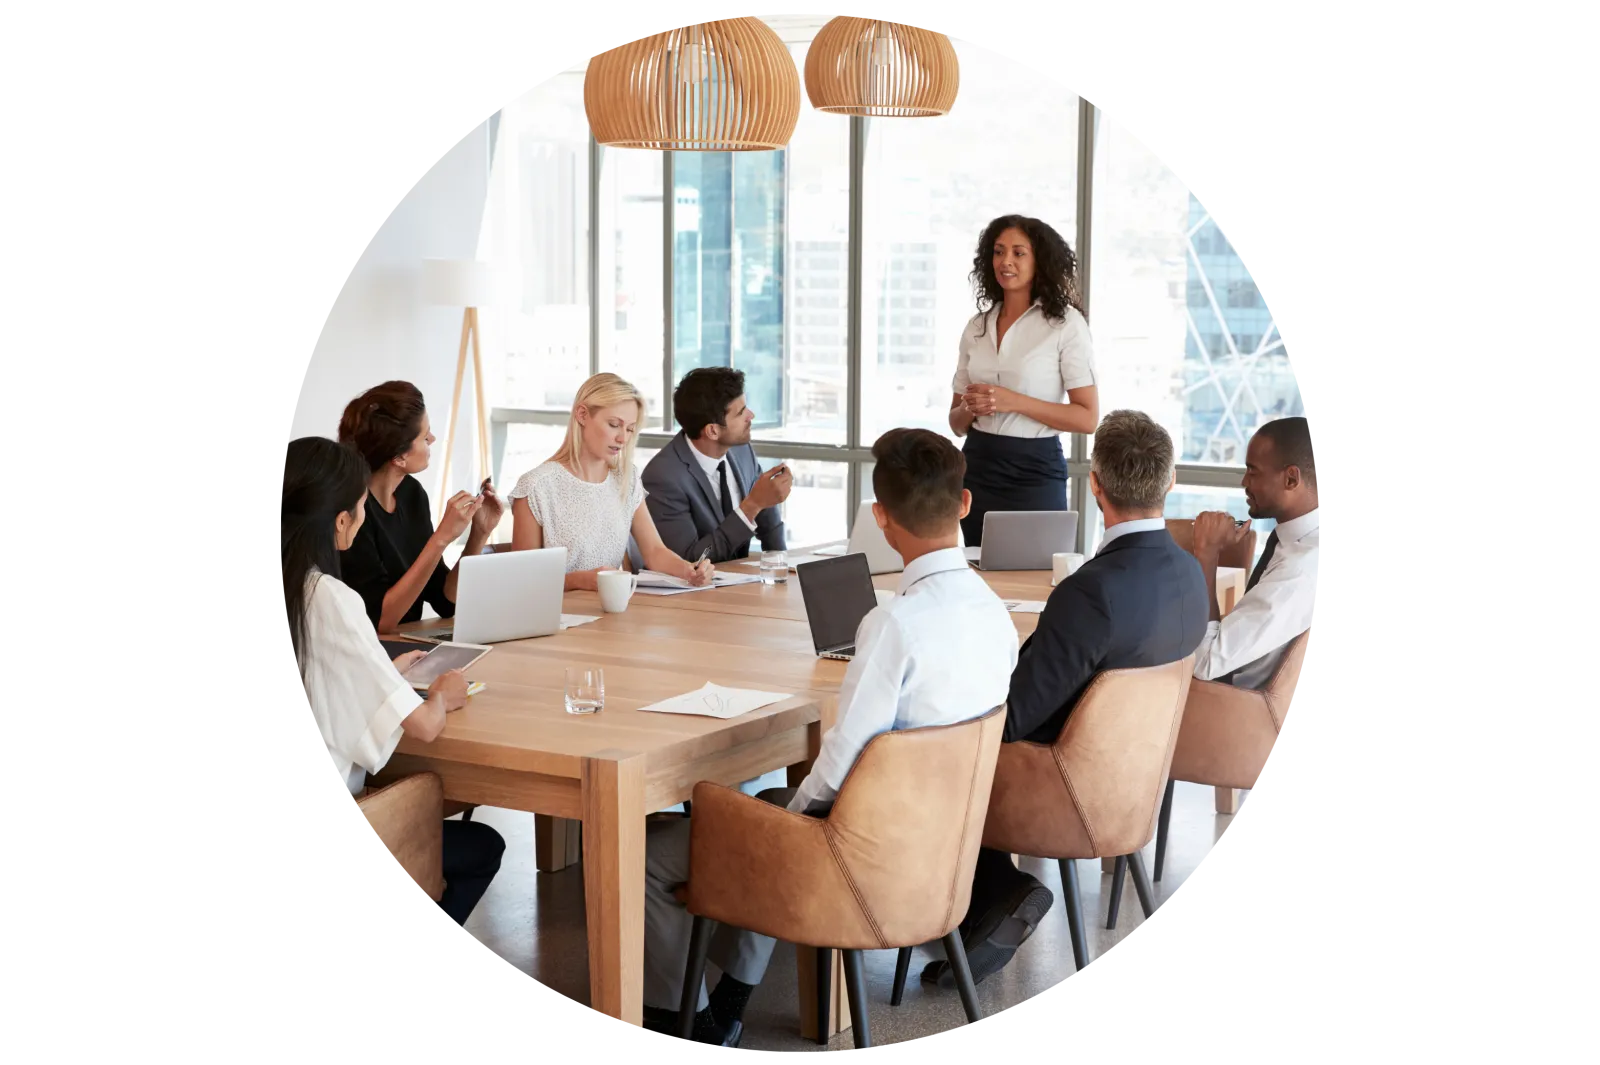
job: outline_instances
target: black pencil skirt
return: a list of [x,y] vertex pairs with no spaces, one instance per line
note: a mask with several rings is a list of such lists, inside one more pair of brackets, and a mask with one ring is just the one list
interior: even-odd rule
[[969,547],[981,544],[984,515],[989,511],[1020,511],[1067,510],[1067,465],[1059,434],[1035,439],[994,435],[969,428],[963,447],[963,453],[967,463],[964,485],[972,494],[972,508],[962,523],[963,538]]

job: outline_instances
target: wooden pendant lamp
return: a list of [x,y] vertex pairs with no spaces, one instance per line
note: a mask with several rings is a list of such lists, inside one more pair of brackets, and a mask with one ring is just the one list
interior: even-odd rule
[[880,20],[840,16],[827,22],[812,41],[805,63],[805,86],[812,106],[827,113],[875,117],[929,117],[947,114],[955,102],[959,80],[959,64],[953,45],[944,34]]
[[800,78],[792,57],[777,33],[756,17],[745,17],[697,24],[648,37],[594,57],[587,67],[584,90],[585,109],[592,132],[598,143],[611,147],[690,151],[744,151],[781,149],[789,142],[799,118]]

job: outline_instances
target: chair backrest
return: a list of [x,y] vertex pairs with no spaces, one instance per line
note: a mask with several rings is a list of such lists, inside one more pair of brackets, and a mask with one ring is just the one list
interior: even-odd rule
[[[1248,569],[1253,568],[1256,539],[1256,532],[1252,529],[1239,543],[1229,548],[1219,556],[1218,564],[1224,567]],[[1194,519],[1174,519],[1168,518],[1166,522],[1167,529],[1180,548],[1189,553],[1194,554]]]
[[1054,744],[1012,743],[1001,748],[983,844],[1012,853],[1048,858],[1085,858],[1126,855],[1144,846],[1152,838],[1192,675],[1193,656],[1161,666],[1104,671],[1096,676],[1076,703]]
[[442,873],[443,792],[441,779],[434,773],[420,773],[405,777],[387,786],[361,795],[356,801],[372,828],[402,867],[435,902],[442,897],[445,884]]
[[871,739],[844,782],[826,823],[832,850],[849,879],[867,920],[886,944],[912,945],[941,938],[957,925],[966,912],[1004,725],[1005,709],[1003,705],[978,718],[957,724],[887,732]]
[[1309,639],[1310,628],[1291,641],[1263,691],[1275,728],[1281,730],[1299,680]]

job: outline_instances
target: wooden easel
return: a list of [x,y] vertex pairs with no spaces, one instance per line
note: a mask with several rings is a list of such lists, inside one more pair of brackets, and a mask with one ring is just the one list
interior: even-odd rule
[[487,415],[484,396],[478,308],[469,306],[464,309],[463,320],[453,395],[446,430],[444,459],[439,472],[434,504],[434,519],[436,526],[442,516],[443,508],[449,496],[448,489],[453,446],[470,339],[474,373],[478,446],[478,464],[473,489],[490,473]]

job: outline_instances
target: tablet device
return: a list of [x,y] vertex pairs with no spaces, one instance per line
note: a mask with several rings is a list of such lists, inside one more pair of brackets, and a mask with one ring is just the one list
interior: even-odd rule
[[493,648],[487,646],[467,644],[452,643],[438,645],[401,675],[418,691],[426,691],[437,678],[450,670],[465,669]]

